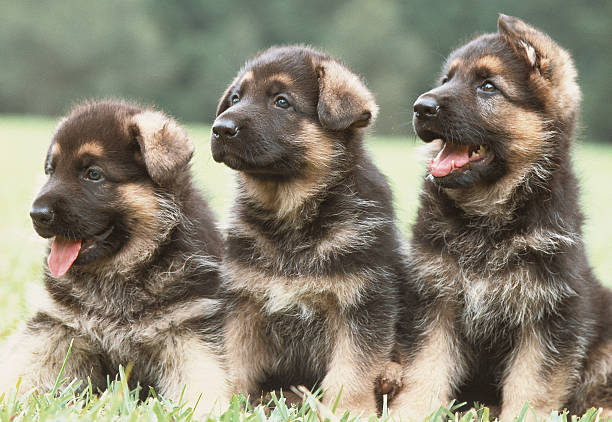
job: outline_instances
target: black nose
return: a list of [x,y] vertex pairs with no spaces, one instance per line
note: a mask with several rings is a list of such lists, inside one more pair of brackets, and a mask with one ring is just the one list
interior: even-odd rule
[[55,215],[53,210],[48,206],[44,205],[40,205],[34,204],[30,212],[30,216],[35,224],[42,227],[48,227],[53,223]]
[[418,98],[414,104],[414,112],[417,118],[432,118],[436,117],[439,112],[440,108],[438,103],[435,98],[429,95],[423,95]]
[[213,134],[215,138],[220,139],[227,139],[235,137],[238,133],[239,129],[234,121],[230,119],[222,119],[214,122],[212,129]]

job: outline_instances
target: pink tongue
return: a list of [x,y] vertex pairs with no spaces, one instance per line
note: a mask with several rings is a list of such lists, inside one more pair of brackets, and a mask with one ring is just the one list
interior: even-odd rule
[[57,236],[53,240],[51,247],[51,250],[47,259],[49,268],[52,274],[57,277],[63,276],[69,269],[78,256],[81,246],[81,240],[73,241]]
[[443,148],[433,160],[430,164],[430,172],[435,177],[443,177],[449,174],[453,167],[453,160],[454,162],[454,168],[461,168],[469,162],[469,145],[457,145],[446,142]]

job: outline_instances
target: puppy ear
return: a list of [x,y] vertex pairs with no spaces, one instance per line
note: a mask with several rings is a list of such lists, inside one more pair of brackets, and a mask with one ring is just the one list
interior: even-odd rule
[[128,127],[129,133],[137,142],[147,170],[152,180],[158,184],[164,184],[170,181],[189,163],[194,151],[194,146],[184,131],[175,120],[158,111],[152,110],[147,110],[132,116]]
[[546,77],[550,77],[551,63],[550,59],[546,57],[545,52],[536,43],[537,39],[545,36],[536,29],[520,19],[502,14],[500,14],[498,20],[498,33],[503,36],[513,49],[517,55],[523,59],[529,67]]
[[317,108],[318,117],[323,127],[332,130],[345,130],[349,128],[365,127],[373,123],[376,117],[378,109],[373,95],[359,77],[334,60],[325,60],[315,66],[319,83],[319,98]]

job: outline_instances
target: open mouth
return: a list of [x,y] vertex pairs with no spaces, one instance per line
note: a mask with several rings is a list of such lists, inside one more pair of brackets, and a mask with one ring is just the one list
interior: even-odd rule
[[487,145],[471,145],[455,144],[443,141],[443,147],[436,156],[430,162],[430,172],[433,177],[438,178],[446,177],[450,174],[460,173],[472,169],[481,168],[491,163],[494,157],[494,154]]
[[112,232],[115,226],[111,226],[93,237],[86,239],[69,239],[58,235],[54,237],[51,246],[50,252],[47,258],[47,262],[51,273],[56,277],[60,277],[66,274],[78,257],[87,255],[97,248],[99,244],[107,238]]

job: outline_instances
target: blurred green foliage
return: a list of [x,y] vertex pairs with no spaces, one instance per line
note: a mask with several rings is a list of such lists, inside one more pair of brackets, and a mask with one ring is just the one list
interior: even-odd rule
[[320,47],[339,57],[364,77],[377,96],[381,109],[377,133],[403,135],[410,133],[412,102],[433,84],[443,59],[451,50],[477,33],[496,31],[497,12],[518,16],[539,27],[572,52],[580,72],[584,96],[582,120],[583,137],[590,140],[612,142],[608,101],[612,96],[612,2],[608,0],[587,0],[580,2],[517,0],[510,3],[496,0],[469,0],[453,2],[427,2],[412,0],[312,0],[305,2],[282,0],[249,1],[229,0],[108,0],[104,1],[60,0],[45,2],[30,0],[0,0],[0,112],[57,115],[65,112],[74,101],[86,97],[127,97],[158,105],[185,121],[212,122],[218,97],[246,59],[272,44],[305,43]]

